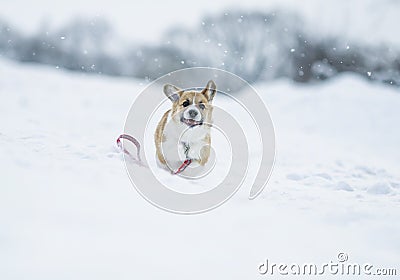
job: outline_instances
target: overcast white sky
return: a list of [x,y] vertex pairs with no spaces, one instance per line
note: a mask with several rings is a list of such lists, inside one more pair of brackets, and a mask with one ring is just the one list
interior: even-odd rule
[[160,33],[171,26],[171,24],[184,25],[193,25],[201,19],[201,17],[208,13],[215,13],[234,7],[245,7],[252,8],[271,5],[269,4],[264,4],[272,1],[258,0],[251,0],[241,1],[233,0],[211,1],[187,1],[177,0],[159,1],[95,0],[84,0],[80,1],[76,0],[65,1],[43,0],[30,1],[24,0],[7,0],[0,3],[0,15],[9,21],[28,31],[36,30],[44,18],[51,23],[57,25],[64,22],[74,15],[91,16],[99,15],[104,16],[111,21],[117,30],[124,35],[129,35],[132,39],[151,40],[154,38],[159,38]]
[[98,15],[106,17],[117,31],[127,39],[134,41],[157,41],[162,33],[172,25],[179,25],[192,26],[199,22],[204,15],[220,13],[234,9],[259,10],[268,10],[272,7],[284,6],[300,12],[311,22],[310,26],[320,33],[331,32],[341,33],[344,37],[349,34],[363,40],[375,41],[383,38],[393,41],[400,41],[400,33],[397,28],[400,24],[400,1],[394,0],[311,0],[218,0],[187,1],[179,0],[157,1],[97,0],[37,0],[33,1],[25,0],[0,0],[0,17],[21,29],[30,32],[37,30],[40,25],[45,20],[55,28],[74,16],[80,15],[86,17],[92,17]]

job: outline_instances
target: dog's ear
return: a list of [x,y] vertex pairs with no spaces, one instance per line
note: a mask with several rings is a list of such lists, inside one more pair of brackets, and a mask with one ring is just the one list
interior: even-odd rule
[[211,102],[213,99],[215,95],[216,91],[216,85],[214,81],[213,80],[209,80],[205,88],[203,89],[202,94],[204,94],[208,101]]
[[182,90],[175,86],[170,84],[165,84],[163,88],[164,94],[173,102],[177,102],[179,99],[182,92]]

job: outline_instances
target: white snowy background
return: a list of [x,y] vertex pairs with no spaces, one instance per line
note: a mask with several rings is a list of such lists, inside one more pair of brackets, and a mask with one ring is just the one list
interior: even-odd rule
[[[271,113],[276,132],[277,154],[275,167],[267,188],[256,200],[248,201],[249,184],[243,186],[233,198],[217,209],[200,215],[184,216],[167,213],[149,204],[133,188],[126,172],[121,154],[115,146],[115,138],[122,131],[126,115],[134,99],[147,84],[149,80],[129,77],[115,77],[69,71],[57,66],[17,62],[7,56],[0,60],[0,279],[263,279],[272,276],[262,276],[257,271],[259,264],[267,258],[276,263],[320,263],[336,261],[338,252],[346,252],[353,263],[371,263],[377,268],[396,268],[400,274],[400,175],[399,171],[400,153],[400,93],[398,87],[368,80],[369,74],[342,73],[320,83],[297,83],[288,78],[276,78],[256,81],[253,85],[259,92]],[[398,26],[400,5],[398,1],[257,1],[201,1],[183,4],[179,1],[152,3],[113,1],[17,1],[0,2],[0,17],[30,36],[45,23],[56,28],[78,15],[82,18],[102,15],[113,24],[115,32],[128,41],[155,44],[168,28],[175,25],[195,26],[203,17],[240,9],[255,10],[277,8],[296,11],[306,23],[306,27],[318,36],[332,35],[342,39],[345,47],[350,40],[361,45],[371,43],[397,49],[400,45]],[[121,49],[120,40],[110,41],[110,53]],[[375,279],[398,279],[386,276]],[[331,279],[341,279],[345,276],[336,276]]]

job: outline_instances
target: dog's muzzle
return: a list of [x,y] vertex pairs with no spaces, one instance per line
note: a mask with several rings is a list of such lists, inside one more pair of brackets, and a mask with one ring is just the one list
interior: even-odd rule
[[192,106],[187,109],[184,112],[181,117],[181,122],[182,122],[191,127],[198,125],[201,125],[203,122],[202,115],[198,108],[194,106]]

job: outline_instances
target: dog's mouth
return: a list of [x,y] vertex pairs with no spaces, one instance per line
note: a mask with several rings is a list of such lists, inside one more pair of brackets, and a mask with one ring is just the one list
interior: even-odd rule
[[192,127],[199,125],[202,125],[203,123],[203,121],[202,120],[198,121],[191,119],[187,119],[183,117],[181,118],[181,122],[185,123],[187,126]]

